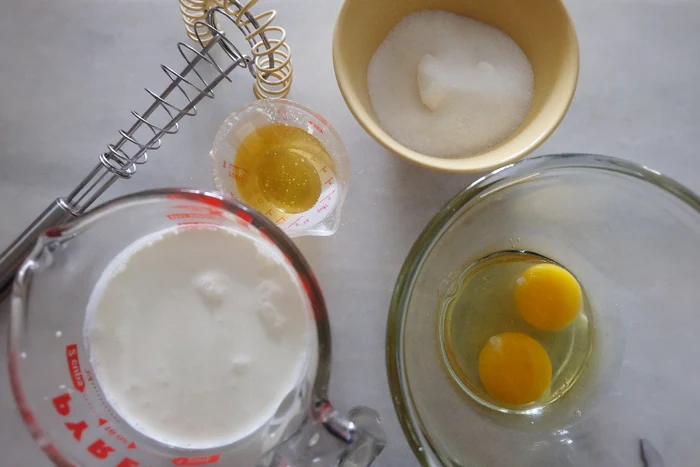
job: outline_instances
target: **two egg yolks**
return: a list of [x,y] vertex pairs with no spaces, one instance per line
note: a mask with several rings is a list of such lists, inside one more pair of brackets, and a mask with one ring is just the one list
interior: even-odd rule
[[[549,356],[543,346],[533,338],[521,332],[506,332],[490,338],[480,353],[478,364],[478,372],[482,383],[489,395],[507,404],[520,405],[528,404],[540,398],[550,385],[552,376],[552,369]],[[560,330],[570,324],[580,311],[582,304],[582,294],[579,284],[571,273],[559,266],[547,263],[529,267],[516,281],[514,297],[516,310],[523,319],[535,328],[546,331]]]

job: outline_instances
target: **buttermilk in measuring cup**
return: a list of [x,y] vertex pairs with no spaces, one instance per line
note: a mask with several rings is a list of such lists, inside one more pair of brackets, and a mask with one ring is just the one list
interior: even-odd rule
[[128,424],[150,438],[169,445],[191,449],[203,449],[231,444],[253,433],[272,417],[284,398],[302,378],[313,333],[310,306],[295,272],[281,253],[260,238],[214,226],[180,226],[142,238],[117,255],[103,273],[90,298],[84,331],[86,346],[99,383],[109,403]]

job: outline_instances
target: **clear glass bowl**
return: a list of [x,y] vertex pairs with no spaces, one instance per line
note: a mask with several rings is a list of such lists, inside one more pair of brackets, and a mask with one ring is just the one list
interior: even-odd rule
[[[400,273],[391,304],[387,333],[387,368],[395,408],[413,451],[423,465],[537,467],[550,466],[643,467],[642,450],[649,458],[659,454],[666,466],[696,466],[700,455],[700,420],[693,412],[700,404],[700,287],[696,284],[700,267],[700,199],[684,187],[653,170],[620,160],[596,155],[572,154],[531,158],[493,172],[461,192],[434,217],[414,245]],[[585,376],[555,404],[523,414],[486,408],[468,396],[449,375],[440,350],[438,324],[442,299],[462,268],[491,253],[505,250],[523,250],[539,253],[564,265],[579,279],[590,301],[594,318],[595,346]]]

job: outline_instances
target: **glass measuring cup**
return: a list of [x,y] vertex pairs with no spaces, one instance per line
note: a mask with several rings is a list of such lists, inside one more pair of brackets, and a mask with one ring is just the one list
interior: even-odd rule
[[[18,272],[13,288],[8,359],[11,386],[22,417],[34,438],[54,463],[60,466],[158,467],[177,465],[226,465],[268,467],[320,465],[367,466],[383,448],[384,438],[375,412],[366,408],[352,409],[346,418],[339,415],[328,401],[327,388],[330,371],[330,331],[324,300],[313,274],[292,241],[261,214],[244,205],[214,194],[178,189],[163,189],[134,194],[110,202],[71,223],[50,230],[40,237],[35,248]],[[139,238],[173,226],[218,225],[265,241],[289,260],[309,301],[316,328],[316,346],[309,349],[306,367],[297,385],[280,404],[272,418],[252,434],[230,445],[202,450],[179,448],[163,444],[146,437],[123,420],[107,402],[96,380],[83,339],[83,326],[87,302],[94,286],[104,269],[117,254]]]
[[257,129],[270,124],[282,124],[300,128],[318,140],[323,146],[332,160],[330,164],[313,156],[309,160],[320,179],[322,191],[313,207],[304,212],[295,214],[285,212],[269,201],[261,189],[256,196],[260,204],[257,208],[291,237],[306,235],[325,236],[334,234],[339,226],[341,208],[347,192],[349,175],[349,165],[346,150],[339,136],[325,119],[304,106],[285,99],[256,100],[230,115],[224,122],[216,135],[210,155],[214,183],[217,190],[230,195],[238,199],[242,199],[236,182],[249,175],[245,169],[236,164],[237,151],[244,139]]

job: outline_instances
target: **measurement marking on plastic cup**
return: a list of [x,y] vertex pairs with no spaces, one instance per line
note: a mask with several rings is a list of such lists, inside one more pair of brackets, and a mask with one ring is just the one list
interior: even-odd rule
[[301,216],[295,220],[291,225],[298,227],[300,226],[300,222],[304,219],[303,225],[304,223],[304,225],[310,222],[310,219],[306,218],[305,220],[304,216]]
[[[235,165],[228,162],[228,177],[237,180],[243,180],[248,176],[248,171],[244,168]],[[226,161],[224,161],[224,169],[226,166]]]
[[310,125],[318,131],[323,134],[324,132],[322,128],[317,124],[311,120],[309,120],[308,123]]
[[97,412],[86,394],[83,393],[82,395],[88,407],[93,414],[93,415],[98,416]]
[[219,461],[221,454],[216,454],[208,456],[193,457],[189,458],[183,457],[172,459],[172,463],[177,466],[196,466],[210,464],[214,463]]
[[178,222],[177,225],[180,226],[202,225],[211,225],[217,226],[221,225],[215,222],[197,221],[189,221],[187,222]]
[[83,377],[79,360],[78,349],[77,344],[71,344],[66,347],[66,357],[68,366],[68,370],[74,387],[78,391],[82,393],[85,389],[85,382]]
[[95,378],[90,370],[86,370],[86,374],[88,375],[88,380],[93,388],[95,394],[98,399],[112,419],[119,421],[119,417],[113,412],[110,406],[104,399],[101,395],[99,391],[95,382]]
[[[69,418],[71,414],[72,410],[71,404],[72,400],[71,394],[67,392],[55,397],[52,401],[53,407],[59,416],[68,418],[64,424],[65,428],[70,432],[73,437],[78,443],[82,442],[84,432],[89,428],[89,424],[87,420],[77,420]],[[97,459],[104,460],[111,456],[116,450],[101,438],[97,438],[86,447],[87,452]],[[140,463],[126,456],[122,457],[120,456],[113,461],[109,466],[120,467],[139,467]],[[101,418],[98,423],[103,426]],[[135,443],[132,449],[136,447]]]
[[[114,428],[109,425],[105,425],[103,429],[109,435],[113,437],[118,441],[127,446],[127,449],[135,449],[137,445],[133,442],[130,442],[126,437],[117,432]],[[103,420],[105,419],[100,419]]]
[[223,218],[223,212],[221,209],[193,204],[191,205],[181,205],[173,206],[173,209],[181,209],[185,212],[174,212],[166,215],[166,218],[170,220],[191,219],[214,219]]
[[319,201],[320,202],[322,202],[326,200],[330,201],[331,200],[331,196],[337,191],[335,190],[333,190],[333,191]]
[[330,178],[324,182],[324,184],[328,184],[329,186],[333,184],[334,177],[332,177]]

